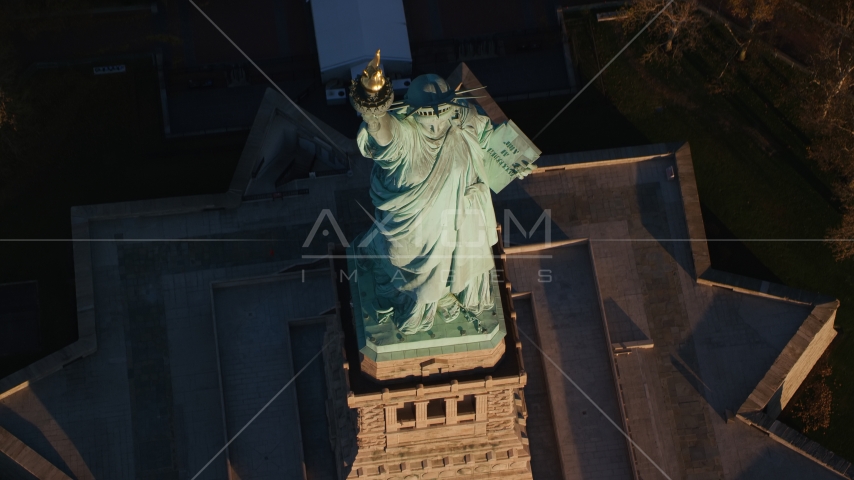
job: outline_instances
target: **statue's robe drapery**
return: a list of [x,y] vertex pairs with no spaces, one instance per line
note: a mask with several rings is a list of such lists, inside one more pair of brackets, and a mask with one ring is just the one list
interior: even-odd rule
[[490,272],[494,265],[491,247],[497,242],[496,222],[489,189],[484,172],[484,148],[493,128],[489,118],[478,113],[474,106],[463,107],[444,137],[435,140],[424,135],[413,117],[391,116],[392,141],[381,147],[362,125],[357,138],[362,155],[375,159],[371,181],[371,194],[375,209],[375,225],[355,242],[362,257],[369,257],[376,284],[376,292],[380,310],[393,308],[395,325],[404,333],[423,332],[432,326],[437,307],[444,308],[452,301],[474,314],[493,307]]

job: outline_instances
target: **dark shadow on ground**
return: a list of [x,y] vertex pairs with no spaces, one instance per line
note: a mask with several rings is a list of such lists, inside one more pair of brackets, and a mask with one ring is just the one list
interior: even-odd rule
[[[70,209],[74,206],[222,192],[227,190],[247,135],[242,133],[172,140],[163,140],[157,75],[149,60],[127,62],[128,72],[126,76],[91,80],[91,67],[41,71],[30,79],[41,88],[52,84],[54,89],[35,106],[36,114],[47,121],[52,117],[75,120],[53,124],[52,137],[42,139],[48,154],[36,173],[29,175],[26,170],[15,172],[14,181],[4,185],[0,202],[0,238],[39,239],[71,239]],[[0,249],[0,283],[39,280],[43,351],[39,355],[0,360],[0,378],[77,340],[77,321],[72,242],[4,242]]]
[[[791,152],[790,147],[771,130],[742,100],[731,94],[725,97],[732,107],[739,112],[748,124],[759,132],[770,144],[771,150],[769,154],[779,159],[791,168],[826,202],[838,212],[841,212],[841,204],[839,200],[833,193],[830,187],[814,174],[806,164],[801,161]],[[751,84],[747,80],[743,75],[739,75],[744,84],[756,94],[761,97],[761,93]],[[767,103],[773,106],[773,101]]]
[[[72,243],[22,242],[5,244],[0,255],[3,265],[0,275],[0,283],[38,280],[39,324],[39,338],[37,343],[41,348],[26,354],[14,355],[0,358],[0,379],[77,340],[76,290],[74,277]],[[0,219],[4,216],[0,208]]]
[[[596,89],[590,88],[583,93],[535,140],[535,144],[546,154],[553,154],[633,146],[651,143],[613,104]],[[503,102],[499,105],[508,117],[513,120],[531,139],[572,99],[570,95],[557,97],[513,102]],[[587,79],[582,79],[582,83],[586,83]]]
[[774,283],[783,284],[781,280],[753,254],[743,242],[739,241],[736,237],[710,209],[701,203],[701,209],[712,267],[719,270],[749,277]]
[[39,480],[38,478],[30,473],[16,462],[0,451],[0,472],[2,472],[4,476],[4,480]]

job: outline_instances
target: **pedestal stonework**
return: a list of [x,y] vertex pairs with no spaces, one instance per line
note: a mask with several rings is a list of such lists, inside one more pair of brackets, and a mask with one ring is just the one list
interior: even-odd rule
[[504,278],[503,260],[496,261],[496,297],[499,301],[503,336],[495,346],[485,343],[482,349],[469,347],[463,352],[448,353],[422,348],[397,359],[382,357],[366,360],[364,334],[361,341],[356,328],[364,328],[354,317],[351,289],[344,248],[332,249],[332,279],[338,296],[337,323],[327,329],[327,347],[324,352],[327,381],[331,440],[335,447],[340,479],[423,480],[446,478],[472,478],[531,479],[530,455],[525,424],[527,415],[523,389],[527,381],[508,283]]
[[487,371],[496,365],[505,352],[504,339],[506,332],[505,313],[500,296],[500,287],[495,269],[491,273],[492,292],[494,307],[481,313],[473,323],[461,312],[453,319],[447,322],[438,315],[431,329],[413,334],[404,335],[398,331],[393,322],[378,323],[375,312],[371,305],[375,287],[371,273],[357,268],[354,250],[350,247],[347,251],[347,269],[356,339],[361,357],[361,371],[380,381],[405,381],[433,375],[449,376],[451,372],[474,371]]
[[487,349],[446,354],[429,355],[418,357],[384,361],[376,361],[367,356],[362,356],[361,368],[362,372],[380,380],[385,380],[390,382],[418,377],[437,376],[450,377],[453,372],[466,372],[472,370],[488,369],[494,366],[505,353],[505,346],[502,338],[496,346]]

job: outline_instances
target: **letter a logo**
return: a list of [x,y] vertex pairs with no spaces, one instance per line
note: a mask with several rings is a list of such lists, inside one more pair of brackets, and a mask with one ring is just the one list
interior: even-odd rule
[[[302,247],[306,248],[310,245],[320,226],[324,218],[328,218],[329,221],[337,236],[340,243],[345,247],[349,247],[349,244],[344,235],[337,222],[329,209],[323,209],[320,213],[317,219],[307,237]],[[330,233],[325,228],[322,232],[322,236],[326,236]]]

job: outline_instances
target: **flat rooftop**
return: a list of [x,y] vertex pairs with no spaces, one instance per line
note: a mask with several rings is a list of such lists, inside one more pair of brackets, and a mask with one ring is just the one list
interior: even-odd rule
[[[505,222],[509,271],[517,306],[527,301],[531,307],[519,307],[520,331],[528,324],[531,338],[540,345],[561,466],[565,478],[631,478],[631,468],[642,478],[666,478],[653,462],[671,478],[837,478],[837,474],[732,417],[765,379],[792,340],[826,298],[797,298],[798,293],[767,295],[774,287],[767,282],[753,281],[754,291],[737,287],[738,282],[750,280],[715,272],[702,264],[705,237],[695,238],[688,225],[700,211],[686,211],[687,186],[681,184],[687,171],[685,149],[678,155],[648,147],[545,157],[538,163],[547,170],[508,187],[495,200],[496,212],[509,211],[518,222]],[[632,446],[591,404],[562,373],[566,373],[602,410],[631,434]],[[532,451],[555,440],[530,427]],[[547,210],[553,225],[549,236],[542,225],[534,232],[528,231]],[[710,278],[729,279],[734,286],[695,279],[698,268]],[[544,241],[547,235],[552,242],[533,250],[530,244]]]

